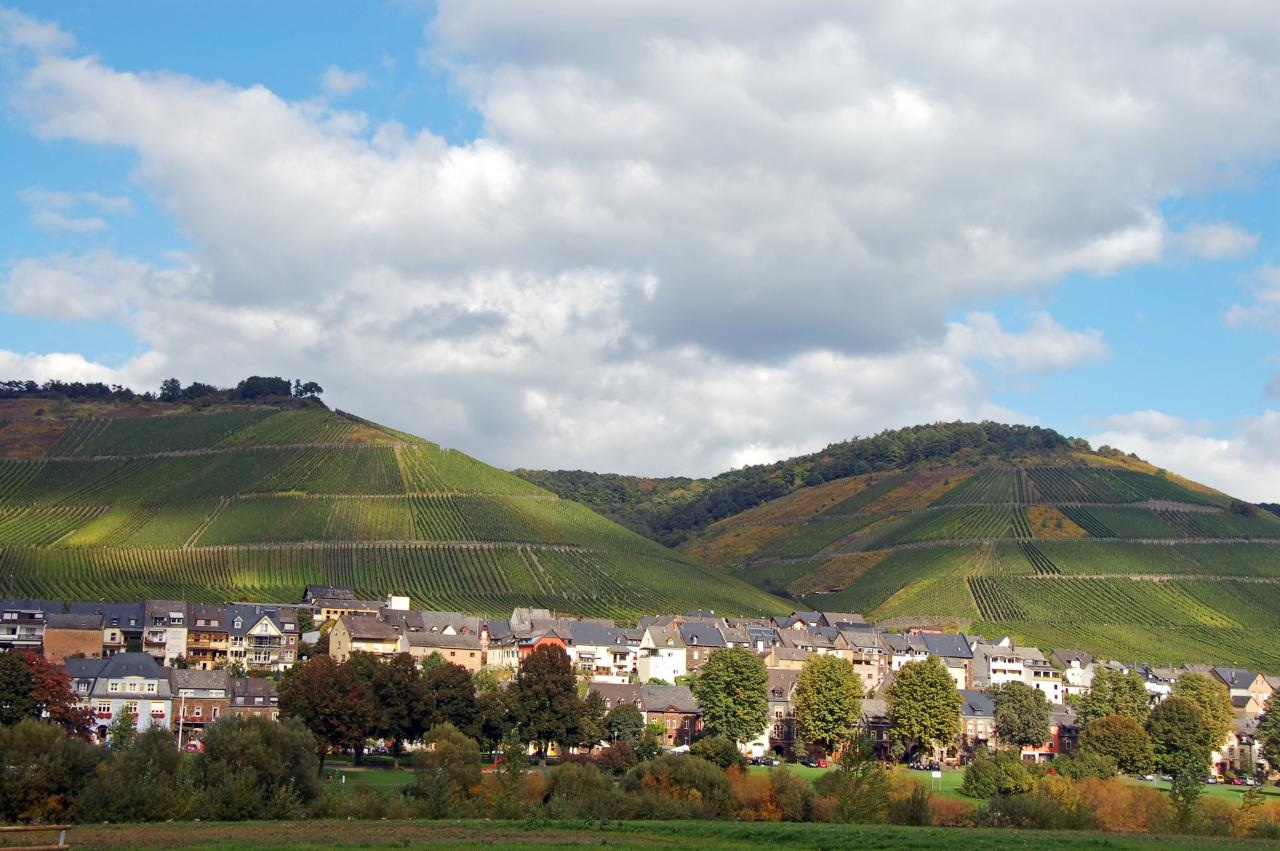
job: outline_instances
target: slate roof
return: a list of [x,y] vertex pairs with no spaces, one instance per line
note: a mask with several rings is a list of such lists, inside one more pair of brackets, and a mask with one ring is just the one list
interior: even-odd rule
[[1254,682],[1258,675],[1245,669],[1220,667],[1214,667],[1211,672],[1230,688],[1246,688]]
[[[188,628],[193,630],[209,632],[228,632],[228,607],[224,605],[192,604],[188,614]],[[215,620],[219,623],[216,627],[210,624]],[[204,621],[204,625],[197,625],[200,620]]]
[[230,697],[230,676],[225,669],[210,670],[186,669],[171,669],[170,674],[171,683],[175,694],[181,689],[195,690],[199,691],[222,690],[226,696]]
[[682,623],[678,626],[680,637],[688,647],[725,647],[726,643],[722,634],[716,626],[704,623]]
[[826,626],[838,628],[843,624],[854,625],[861,625],[866,623],[864,617],[856,613],[824,612],[822,616],[823,621]]
[[[389,625],[373,617],[363,616],[344,615],[339,619],[354,640],[397,641],[400,635]],[[427,633],[422,635],[432,635]]]
[[924,646],[930,654],[946,658],[959,659],[973,659],[973,654],[967,638],[962,634],[940,634],[926,633],[922,635]]
[[481,650],[481,642],[477,636],[463,633],[450,635],[434,632],[411,632],[405,636],[410,647],[474,650]]
[[1087,668],[1093,661],[1092,655],[1084,651],[1073,649],[1056,649],[1051,652],[1051,659],[1056,661],[1064,667],[1070,667],[1073,661],[1077,663],[1080,668]]
[[[297,633],[297,620],[296,607],[267,604],[232,603],[228,605],[228,630],[230,635],[245,635],[266,616],[283,632]],[[237,617],[241,618],[241,624],[238,629],[235,624]]]
[[995,710],[994,700],[985,692],[979,690],[961,689],[960,694],[962,699],[961,710],[961,717],[994,718]]
[[263,678],[253,677],[231,678],[232,706],[257,707],[270,707],[278,704],[278,695],[276,685],[271,681]]
[[46,616],[46,629],[65,630],[94,631],[100,632],[103,627],[103,617],[99,614],[74,614],[52,613]]
[[625,631],[616,627],[593,621],[581,621],[571,624],[570,633],[570,643],[575,646],[604,646],[625,645],[627,641]]
[[653,712],[674,711],[684,713],[700,713],[700,710],[689,688],[685,686],[663,685],[641,685],[640,690],[641,710],[647,712]]
[[101,614],[104,619],[104,626],[119,628],[126,631],[135,630],[140,633],[144,625],[144,606],[140,603],[106,603],[74,602],[69,605],[70,612],[76,614]]

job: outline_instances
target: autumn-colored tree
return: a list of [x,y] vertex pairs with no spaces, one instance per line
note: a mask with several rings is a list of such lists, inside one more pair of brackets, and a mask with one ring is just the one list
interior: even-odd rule
[[886,693],[894,738],[928,748],[945,746],[956,739],[960,731],[960,708],[963,703],[954,680],[939,658],[931,656],[924,660],[906,663],[896,674]]
[[59,725],[71,735],[87,736],[92,723],[90,710],[79,705],[69,678],[64,669],[29,651],[11,651],[0,655],[0,724],[9,725],[26,718],[38,719],[46,717]]
[[330,748],[337,747],[360,748],[374,723],[374,707],[372,692],[354,673],[347,663],[340,664],[329,655],[314,656],[306,662],[292,667],[282,678],[279,688],[279,705],[282,716],[299,719],[314,736],[322,770],[324,757]]
[[1094,719],[1085,725],[1080,735],[1079,746],[1083,750],[1112,758],[1120,771],[1131,774],[1144,774],[1154,769],[1155,755],[1150,737],[1143,725],[1129,715],[1110,715]]
[[1177,696],[1188,698],[1197,704],[1203,713],[1206,732],[1212,747],[1221,746],[1225,741],[1234,719],[1234,713],[1229,690],[1224,683],[1207,675],[1193,672],[1181,675],[1173,686],[1172,693]]
[[837,656],[814,654],[807,659],[797,679],[793,700],[794,714],[799,735],[802,739],[821,745],[825,752],[830,753],[853,736],[861,719],[862,688],[860,679],[849,662]]

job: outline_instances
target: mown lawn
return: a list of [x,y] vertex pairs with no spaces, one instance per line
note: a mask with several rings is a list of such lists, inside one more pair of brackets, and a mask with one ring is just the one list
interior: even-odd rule
[[188,849],[298,849],[439,847],[458,848],[551,848],[569,845],[605,845],[620,849],[689,848],[725,851],[764,846],[794,848],[855,849],[966,849],[970,851],[1006,851],[1010,849],[1072,849],[1131,848],[1170,851],[1222,848],[1276,847],[1274,843],[1251,842],[1238,839],[995,829],[716,822],[626,822],[604,823],[540,822],[319,821],[315,822],[173,823],[146,825],[92,825],[73,828],[69,837],[74,848],[117,849],[183,848]]

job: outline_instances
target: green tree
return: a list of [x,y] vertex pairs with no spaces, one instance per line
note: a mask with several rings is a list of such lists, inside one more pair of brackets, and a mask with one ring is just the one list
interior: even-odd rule
[[1010,682],[987,690],[995,705],[995,734],[1002,744],[1019,748],[1040,745],[1049,740],[1051,706],[1041,691],[1020,682]]
[[300,720],[290,719],[283,723],[259,717],[232,716],[223,718],[209,727],[203,740],[205,748],[197,758],[196,767],[204,793],[206,816],[218,820],[227,820],[299,817],[305,804],[321,793],[316,739]]
[[1099,666],[1095,671],[1089,693],[1079,702],[1078,717],[1080,722],[1086,724],[1091,720],[1109,715],[1127,715],[1141,721],[1146,717],[1149,706],[1149,699],[1142,676],[1132,670],[1126,674]]
[[441,660],[439,664],[426,669],[423,678],[429,720],[426,726],[431,727],[443,724],[451,724],[465,735],[477,739],[482,734],[478,728],[481,705],[477,702],[474,683],[471,673],[461,666]]
[[1147,731],[1151,738],[1158,767],[1163,771],[1176,777],[1181,772],[1191,772],[1197,777],[1204,774],[1209,763],[1212,745],[1204,719],[1204,715],[1198,704],[1189,698],[1172,696],[1160,703],[1152,710],[1146,724]]
[[639,709],[630,703],[623,702],[611,709],[605,717],[604,726],[611,741],[623,741],[634,746],[640,739],[644,732],[645,725],[643,716]]
[[889,807],[890,789],[890,775],[876,758],[874,745],[864,736],[856,735],[850,738],[837,763],[836,770],[822,775],[815,782],[815,791],[824,798],[834,798],[835,806],[833,816],[835,821],[846,823],[871,823],[885,821]]
[[895,738],[929,748],[942,747],[955,740],[960,732],[960,708],[963,702],[953,679],[939,658],[931,656],[924,660],[905,664],[898,672],[886,692],[891,722],[891,730]]
[[693,693],[703,713],[704,726],[709,734],[723,736],[737,743],[752,741],[766,728],[768,714],[767,673],[763,661],[747,648],[721,648],[713,651],[703,665]]
[[1261,755],[1273,766],[1280,765],[1280,699],[1273,693],[1267,702],[1264,714],[1260,716],[1256,733],[1256,739],[1261,749]]
[[330,655],[313,656],[304,663],[295,665],[283,675],[279,687],[279,708],[284,717],[298,719],[313,735],[319,761],[318,770],[322,770],[324,757],[332,747],[361,748],[375,721],[372,692],[352,671],[348,664],[339,664]]
[[475,728],[477,741],[487,749],[492,750],[502,743],[511,733],[515,723],[508,705],[507,696],[501,690],[495,689],[481,692],[475,699],[476,711]]
[[127,709],[121,709],[107,728],[107,741],[110,748],[115,751],[121,751],[128,747],[137,734],[137,716]]
[[1150,736],[1140,722],[1128,715],[1111,715],[1093,719],[1081,731],[1079,745],[1081,750],[1112,758],[1120,771],[1130,774],[1145,774],[1153,770],[1155,763],[1155,755]]
[[797,730],[801,738],[821,745],[825,752],[831,753],[842,743],[850,739],[857,729],[861,719],[862,687],[860,679],[849,662],[834,655],[811,655],[806,661],[797,679],[793,700],[793,709]]
[[69,734],[84,735],[90,724],[89,711],[80,706],[65,670],[28,651],[15,651],[0,653],[0,724],[11,725],[25,718],[36,719],[47,717],[62,726]]
[[449,816],[458,817],[470,815],[471,790],[481,784],[481,756],[477,743],[464,735],[453,725],[446,723],[431,728],[424,739],[429,748],[418,752],[414,758],[415,777],[410,792],[425,802],[428,817],[439,818]]
[[607,737],[604,721],[606,713],[605,701],[602,695],[597,692],[589,691],[583,700],[584,709],[581,740],[579,744],[589,748],[595,747]]
[[1207,675],[1198,673],[1187,673],[1180,676],[1173,686],[1172,694],[1190,699],[1199,706],[1203,714],[1206,727],[1206,733],[1213,747],[1221,746],[1225,741],[1234,719],[1234,713],[1229,690],[1225,684]]
[[0,819],[7,823],[35,821],[54,823],[68,819],[87,780],[104,772],[112,752],[96,747],[81,739],[68,736],[64,730],[51,723],[26,718],[11,726],[0,727],[0,764],[5,767],[0,773]]
[[158,397],[160,401],[172,403],[180,400],[182,393],[182,389],[180,381],[175,378],[168,378],[161,382],[160,389]]
[[[421,669],[409,654],[403,652],[382,663],[376,672],[372,688],[375,710],[375,727],[379,734],[391,739],[394,764],[398,767],[404,744],[419,739],[428,727],[428,692]],[[469,705],[475,706],[470,695],[466,695]]]
[[517,731],[522,741],[533,744],[541,761],[545,763],[547,752],[552,744],[562,745],[580,740],[584,704],[577,694],[576,681],[568,655],[559,646],[543,645],[531,652],[523,662],[510,691],[510,707],[518,725]]

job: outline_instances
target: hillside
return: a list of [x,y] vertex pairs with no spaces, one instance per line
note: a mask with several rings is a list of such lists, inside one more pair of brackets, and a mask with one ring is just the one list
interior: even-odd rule
[[[1085,444],[1045,430],[1035,434],[989,425],[949,424],[916,428],[838,446],[845,456],[879,454],[886,445],[940,446],[928,457],[908,452],[880,464],[879,469],[806,485],[803,476],[824,464],[823,453],[733,474],[737,485],[793,477],[787,494],[701,525],[679,515],[727,491],[713,479],[666,488],[659,479],[634,501],[659,518],[657,496],[666,496],[665,511],[678,517],[670,526],[692,528],[680,550],[731,575],[796,600],[797,607],[860,612],[878,621],[927,620],[990,635],[1008,633],[1043,647],[1081,647],[1116,658],[1167,663],[1198,661],[1242,664],[1280,672],[1280,518],[1112,450],[1090,451]],[[955,435],[989,429],[997,438],[955,445]],[[700,494],[677,505],[671,493]]]
[[743,613],[780,612],[787,603],[695,563],[580,506],[462,454],[306,400],[269,404],[160,402],[145,400],[95,402],[21,398],[0,400],[0,595],[15,597],[125,600],[154,597],[207,601],[296,599],[307,582],[345,585],[368,597],[408,593],[417,606],[496,613],[531,604],[569,613],[630,619],[642,613],[704,608]]

